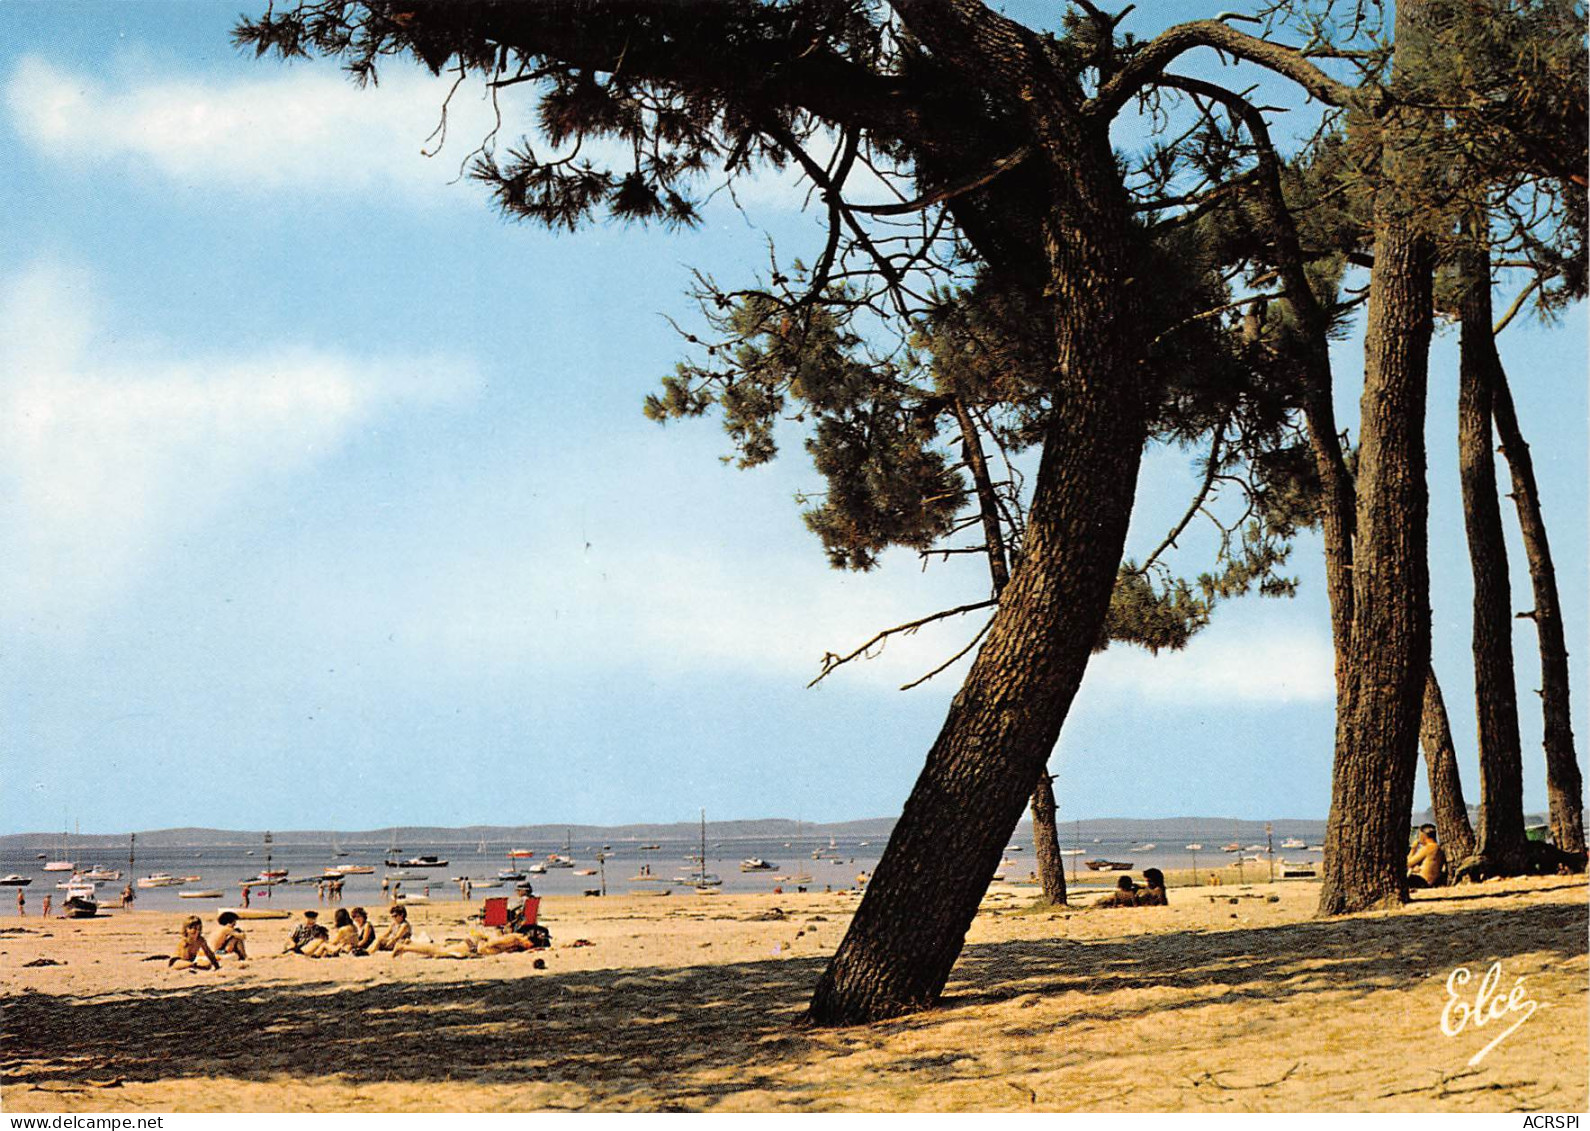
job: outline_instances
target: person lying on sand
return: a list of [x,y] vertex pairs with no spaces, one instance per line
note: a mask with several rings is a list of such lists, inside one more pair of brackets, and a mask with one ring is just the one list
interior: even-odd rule
[[1439,886],[1444,882],[1444,851],[1437,842],[1437,831],[1435,825],[1426,823],[1420,826],[1418,841],[1407,859],[1409,888],[1429,888]]
[[236,926],[238,919],[237,913],[230,911],[224,911],[217,917],[220,928],[211,938],[210,947],[217,955],[230,953],[240,960],[247,960],[244,932]]
[[382,951],[392,951],[399,943],[407,943],[411,937],[411,928],[407,921],[406,907],[394,906],[389,910],[390,924],[387,930],[376,943],[376,949]]
[[314,958],[334,957],[353,950],[356,944],[357,932],[349,912],[344,908],[337,908],[334,917],[334,926],[329,935],[317,938],[304,945],[300,953]]
[[329,932],[317,923],[318,913],[313,910],[304,910],[303,920],[293,933],[283,950],[283,954],[292,953],[303,953],[305,948],[313,941],[329,938]]
[[481,938],[473,936],[442,946],[409,942],[398,943],[393,949],[394,957],[409,953],[430,957],[464,959],[538,949],[529,939],[516,933],[506,933],[493,938]]
[[376,934],[374,926],[368,920],[367,913],[363,907],[357,906],[351,910],[351,916],[356,933],[352,954],[364,956],[376,943]]
[[1134,906],[1138,904],[1137,889],[1135,883],[1129,876],[1123,875],[1118,880],[1117,890],[1099,902],[1096,906],[1103,907],[1128,906]]
[[1164,906],[1168,904],[1165,881],[1162,871],[1156,868],[1149,868],[1144,870],[1145,887],[1137,891],[1137,906]]
[[[182,922],[181,935],[176,952],[168,961],[168,967],[182,969],[219,969],[218,958],[202,934],[202,920],[197,916],[189,916]],[[207,963],[201,962],[201,956]]]

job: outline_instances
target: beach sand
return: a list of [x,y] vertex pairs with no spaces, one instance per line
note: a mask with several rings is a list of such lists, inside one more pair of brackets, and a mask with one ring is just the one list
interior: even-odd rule
[[[1407,910],[1316,920],[1314,882],[1172,890],[1169,908],[1033,911],[1031,888],[991,888],[939,1009],[869,1026],[815,1031],[798,1024],[808,995],[858,899],[847,893],[546,899],[541,915],[555,937],[553,950],[472,960],[262,957],[215,972],[172,971],[145,956],[169,954],[180,914],[125,912],[86,921],[0,918],[0,969],[4,969],[1,1103],[6,1111],[761,1111],[994,1110],[1303,1111],[1328,1110],[1585,1111],[1588,1100],[1587,883],[1580,877],[1520,879],[1418,894]],[[1468,1060],[1523,1013],[1444,1036],[1448,975],[1459,965],[1474,971],[1465,999],[1492,963],[1501,962],[1503,996],[1519,977],[1538,1010],[1472,1068]],[[438,940],[462,935],[470,905],[438,903],[412,909],[415,926]],[[279,951],[290,922],[245,923],[257,952]]]

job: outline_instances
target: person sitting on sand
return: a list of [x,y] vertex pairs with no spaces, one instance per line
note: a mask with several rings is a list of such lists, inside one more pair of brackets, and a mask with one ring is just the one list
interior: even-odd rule
[[1435,825],[1426,823],[1420,826],[1418,840],[1407,860],[1409,874],[1407,880],[1410,889],[1438,887],[1444,883],[1445,852],[1437,842]]
[[236,926],[239,917],[232,911],[224,911],[217,917],[220,928],[210,941],[211,948],[217,955],[230,953],[240,960],[247,960],[244,932]]
[[1118,880],[1117,890],[1102,900],[1097,906],[1103,907],[1124,906],[1134,906],[1138,905],[1137,889],[1135,883],[1129,876],[1123,875]]
[[354,949],[357,938],[357,932],[347,908],[338,908],[335,913],[331,933],[311,941],[302,948],[301,953],[310,957],[320,958],[337,956]]
[[1165,906],[1168,902],[1165,881],[1162,871],[1156,868],[1148,868],[1143,871],[1145,886],[1137,894],[1137,906]]
[[356,955],[366,955],[376,942],[376,932],[374,926],[369,921],[365,909],[361,906],[355,906],[350,913],[355,928],[356,934],[352,953]]
[[391,951],[399,944],[408,942],[411,936],[411,928],[407,921],[407,909],[398,904],[390,909],[390,924],[387,930],[376,943],[376,949],[382,951]]
[[393,949],[394,957],[409,953],[417,954],[428,957],[464,959],[539,949],[527,937],[516,933],[506,933],[493,938],[481,938],[474,936],[451,943],[445,946],[408,942],[399,943]]
[[[183,969],[219,969],[218,958],[202,934],[202,922],[199,917],[190,915],[182,923],[180,940],[176,952],[168,961],[168,967]],[[201,961],[201,956],[207,961],[207,965]]]
[[318,913],[312,909],[303,911],[303,921],[294,931],[282,953],[304,953],[305,948],[312,942],[329,937],[329,932],[317,923]]

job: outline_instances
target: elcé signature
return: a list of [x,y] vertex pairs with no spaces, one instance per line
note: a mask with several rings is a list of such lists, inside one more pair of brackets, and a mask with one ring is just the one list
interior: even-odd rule
[[1472,1022],[1476,1030],[1516,1014],[1515,1020],[1468,1060],[1469,1067],[1477,1066],[1484,1057],[1532,1016],[1539,1006],[1537,1002],[1525,996],[1524,977],[1518,977],[1505,997],[1497,992],[1503,974],[1501,961],[1491,965],[1474,992],[1472,1003],[1465,1000],[1461,988],[1472,980],[1470,969],[1461,966],[1454,969],[1446,980],[1448,1000],[1441,1014],[1440,1029],[1447,1037],[1457,1037]]

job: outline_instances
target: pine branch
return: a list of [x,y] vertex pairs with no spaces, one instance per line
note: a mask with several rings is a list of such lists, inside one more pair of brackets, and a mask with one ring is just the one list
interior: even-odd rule
[[998,600],[988,599],[931,614],[913,621],[882,630],[852,652],[842,657],[829,653],[822,658],[822,672],[806,686],[812,688],[835,669],[862,656],[876,645],[885,641],[891,636],[901,634],[912,634],[925,625],[944,619],[996,605]]

